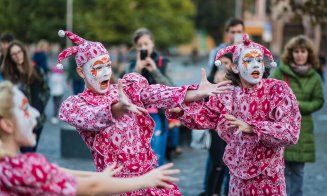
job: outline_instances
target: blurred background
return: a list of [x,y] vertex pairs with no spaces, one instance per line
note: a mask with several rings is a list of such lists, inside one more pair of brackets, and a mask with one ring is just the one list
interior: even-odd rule
[[327,4],[325,0],[235,0],[231,1],[221,0],[165,0],[138,0],[67,0],[45,1],[39,0],[0,0],[1,7],[0,32],[11,32],[15,38],[22,41],[26,44],[32,45],[41,39],[47,39],[55,52],[59,46],[64,46],[65,42],[57,36],[57,30],[62,29],[70,30],[90,40],[95,40],[105,43],[109,49],[121,44],[131,47],[131,35],[138,27],[145,27],[151,30],[156,37],[156,47],[173,55],[189,55],[196,51],[200,56],[205,55],[217,44],[224,40],[224,29],[225,21],[231,17],[242,18],[245,23],[245,31],[251,36],[253,40],[269,47],[274,55],[279,55],[285,43],[294,35],[305,34],[313,40],[318,51],[326,55],[327,29],[326,23],[327,13]]
[[[214,48],[221,43],[227,42],[227,37],[225,31],[225,22],[231,18],[238,18],[244,21],[245,32],[249,34],[252,40],[268,47],[278,61],[285,45],[292,37],[303,34],[309,37],[314,43],[315,48],[322,60],[327,57],[327,0],[321,0],[57,0],[53,1],[39,0],[0,0],[0,35],[9,35],[23,43],[34,65],[38,64],[33,56],[40,51],[46,55],[46,71],[56,66],[58,53],[73,43],[57,35],[59,29],[69,30],[88,40],[101,42],[107,47],[112,59],[114,72],[118,77],[125,72],[130,61],[135,55],[132,40],[133,32],[141,27],[147,27],[155,36],[155,48],[163,55],[169,57],[172,64],[168,75],[176,86],[200,82],[200,67],[206,67],[209,53]],[[94,170],[94,165],[87,149],[76,132],[69,132],[73,128],[67,128],[66,124],[59,121],[53,113],[55,103],[49,100],[45,112],[49,118],[44,123],[44,128],[37,151],[44,154],[51,161],[72,169]],[[189,148],[191,137],[191,131],[181,127],[180,138],[180,145],[183,149],[183,153],[173,154],[169,161],[175,162],[176,167],[182,169],[179,186],[184,195],[197,195],[202,191],[207,151]],[[317,156],[317,162],[306,164],[304,179],[304,195],[326,195],[327,165],[326,143],[327,109],[326,105],[314,115]],[[74,94],[71,81],[65,80],[70,78],[74,83],[74,78],[68,76],[66,71],[63,84],[64,90],[58,96],[62,100],[70,95]],[[327,76],[324,68],[326,61],[321,61],[322,78]],[[323,86],[326,99],[326,82]],[[49,71],[48,76],[54,75]],[[82,89],[84,84],[82,80]]]

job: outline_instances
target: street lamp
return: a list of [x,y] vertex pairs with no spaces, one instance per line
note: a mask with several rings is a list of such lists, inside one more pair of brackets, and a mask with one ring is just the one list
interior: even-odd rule
[[235,0],[235,18],[243,19],[242,18],[242,6],[243,0]]
[[[72,31],[73,25],[73,0],[68,0],[66,1],[67,3],[66,20],[66,28],[68,31]],[[66,47],[70,47],[72,44],[72,43],[67,37],[66,39]]]

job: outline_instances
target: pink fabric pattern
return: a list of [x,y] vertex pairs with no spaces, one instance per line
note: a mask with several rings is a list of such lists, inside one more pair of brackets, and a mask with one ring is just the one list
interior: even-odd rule
[[[178,118],[188,127],[194,129],[215,129],[223,140],[227,141],[224,157],[224,161],[229,168],[231,176],[230,187],[230,195],[262,195],[263,190],[270,192],[268,195],[286,195],[284,176],[284,146],[289,145],[296,144],[299,137],[301,117],[299,110],[298,103],[292,91],[285,82],[273,79],[263,79],[251,89],[236,87],[232,93],[212,96],[198,114],[191,114],[187,111],[177,114],[166,113],[168,118]],[[229,114],[234,116],[253,126],[253,134],[248,134],[242,133],[235,135],[236,128],[227,129],[228,123],[222,114]],[[251,192],[247,192],[249,187],[251,187]],[[273,182],[278,182],[276,186]]]
[[64,33],[70,40],[74,42],[77,46],[73,46],[68,48],[61,52],[58,56],[58,64],[62,65],[61,64],[62,60],[71,56],[76,55],[75,58],[76,62],[78,66],[82,66],[90,60],[96,57],[103,55],[108,55],[109,57],[109,54],[105,47],[99,42],[94,42],[88,41],[69,31],[60,31],[59,34]]
[[53,196],[62,195],[76,195],[76,181],[75,177],[69,175],[59,170],[59,169],[56,165],[52,164],[42,155],[35,153],[28,153],[24,154],[21,154],[14,157],[5,157],[0,160],[0,196],[18,196],[22,195],[26,196],[45,195]]
[[[123,169],[116,177],[129,177],[141,175],[153,169],[157,166],[157,158],[150,146],[150,143],[154,128],[154,122],[148,114],[139,115],[129,112],[118,119],[114,119],[111,114],[110,106],[118,101],[118,94],[117,85],[111,85],[107,94],[102,95],[94,93],[87,89],[82,93],[76,96],[72,96],[63,102],[60,111],[59,118],[75,127],[89,148],[93,156],[96,169],[99,172],[105,169],[107,165],[112,165],[115,161],[119,165],[123,165]],[[146,79],[138,74],[134,73],[125,75],[123,79],[124,92],[128,96],[132,103],[145,108],[170,108],[180,106],[184,99],[187,89],[196,89],[198,86],[169,87],[162,85],[149,85]],[[175,184],[173,189],[161,189],[157,188],[145,189],[120,195],[182,195]]]
[[243,34],[243,43],[236,45],[234,45],[223,48],[217,52],[216,57],[216,63],[215,61],[216,66],[219,66],[221,63],[219,59],[224,55],[228,53],[233,53],[233,62],[236,62],[238,58],[245,49],[249,49],[251,48],[261,50],[263,55],[267,56],[270,62],[270,67],[274,68],[275,67],[278,65],[274,62],[273,57],[270,51],[265,47],[257,43],[251,41],[248,34]]

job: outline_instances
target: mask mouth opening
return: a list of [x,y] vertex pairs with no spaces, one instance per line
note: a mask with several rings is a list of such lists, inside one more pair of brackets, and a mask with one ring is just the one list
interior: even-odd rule
[[103,90],[107,89],[109,85],[109,80],[105,80],[100,83],[100,88]]
[[252,72],[251,75],[253,78],[259,78],[261,74],[260,73],[260,72],[256,70]]

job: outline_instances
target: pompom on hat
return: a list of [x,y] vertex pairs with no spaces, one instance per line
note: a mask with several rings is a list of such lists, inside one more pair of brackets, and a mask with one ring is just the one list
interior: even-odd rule
[[74,55],[75,55],[75,58],[77,66],[82,66],[89,61],[94,58],[104,55],[108,55],[110,61],[110,57],[108,52],[104,46],[99,42],[94,42],[88,41],[69,31],[59,30],[57,34],[61,37],[65,37],[66,36],[77,45],[67,48],[61,52],[58,56],[58,64],[55,66],[59,69],[63,69],[62,60],[63,60]]
[[233,55],[233,62],[235,62],[243,51],[247,49],[256,49],[261,50],[264,55],[267,56],[270,62],[270,65],[267,67],[274,68],[277,66],[277,65],[275,61],[274,62],[273,57],[270,51],[265,47],[257,43],[251,41],[249,38],[248,34],[243,34],[243,40],[241,44],[229,46],[222,49],[217,52],[215,60],[215,64],[216,66],[220,66],[221,65],[221,61],[219,59],[224,55],[228,53],[232,53]]

